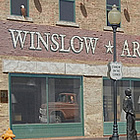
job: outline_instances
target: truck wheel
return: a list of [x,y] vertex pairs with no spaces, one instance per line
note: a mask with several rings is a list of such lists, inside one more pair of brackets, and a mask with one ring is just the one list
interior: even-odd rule
[[55,118],[55,123],[61,123],[62,121],[61,117],[58,115],[56,115]]
[[64,118],[62,113],[60,112],[52,112],[50,116],[50,123],[59,123],[63,122],[64,119],[62,118]]

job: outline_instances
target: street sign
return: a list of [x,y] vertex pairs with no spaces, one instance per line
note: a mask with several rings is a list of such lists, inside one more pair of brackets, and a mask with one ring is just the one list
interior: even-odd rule
[[110,62],[108,65],[108,74],[109,78],[113,79],[114,80],[118,80],[122,78],[122,63],[118,62]]

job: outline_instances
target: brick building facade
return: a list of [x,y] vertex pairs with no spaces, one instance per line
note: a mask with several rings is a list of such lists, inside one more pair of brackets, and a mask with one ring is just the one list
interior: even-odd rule
[[[25,0],[27,5],[27,17],[25,18],[19,15],[12,14],[17,7],[12,5],[13,1],[11,0],[1,0],[0,3],[1,10],[0,19],[0,78],[0,98],[1,96],[0,104],[0,134],[4,133],[9,126],[18,138],[31,138],[48,137],[71,136],[87,136],[102,137],[105,135],[111,135],[112,131],[113,111],[111,80],[107,77],[107,64],[113,60],[113,49],[109,49],[113,44],[112,30],[110,26],[107,26],[107,0],[77,0],[73,0],[75,12],[74,11],[75,22],[61,21],[60,12],[60,2],[70,2],[66,0],[55,1],[57,0],[51,0],[46,2],[46,0]],[[139,46],[140,42],[139,32],[140,28],[138,26],[140,18],[138,15],[140,6],[139,1],[135,2],[134,0],[118,0],[118,6],[121,12],[121,26],[118,30],[117,35],[117,61],[123,63],[123,78],[118,83],[118,103],[118,114],[119,134],[126,134],[125,127],[125,116],[122,110],[122,100],[124,96],[124,90],[128,87],[132,88],[133,94],[134,105],[136,112],[136,124],[138,133],[140,133],[139,120],[140,122],[140,96],[139,92],[140,76],[139,72],[140,52]],[[50,115],[50,108],[46,106],[46,117],[44,114],[46,120],[40,122],[41,107],[45,104],[49,105],[50,102],[57,102],[58,95],[64,92],[76,94],[79,117],[74,116],[70,121],[69,117],[67,120],[62,117],[61,123],[51,122],[51,117],[61,116],[56,109],[55,104],[53,107],[56,112]],[[35,83],[31,85],[30,80]]]

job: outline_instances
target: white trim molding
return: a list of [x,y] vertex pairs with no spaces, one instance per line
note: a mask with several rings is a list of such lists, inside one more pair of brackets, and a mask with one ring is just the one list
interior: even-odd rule
[[57,21],[56,25],[66,26],[70,27],[74,27],[79,28],[79,25],[77,23],[73,22],[61,21]]
[[[107,76],[107,72],[108,70],[107,65],[98,65],[92,64],[94,65],[84,64],[72,63],[54,62],[48,62],[34,61],[30,61],[12,60],[4,59],[2,65],[2,72],[7,73],[7,72],[30,73],[41,74],[39,73],[46,74],[59,74],[76,75],[93,76]],[[133,67],[123,66],[122,69],[123,77],[135,77],[140,78],[140,67]]]
[[18,16],[12,15],[8,15],[7,18],[7,20],[13,20],[18,21],[29,22],[33,22],[33,19],[29,17],[24,18],[23,16]]

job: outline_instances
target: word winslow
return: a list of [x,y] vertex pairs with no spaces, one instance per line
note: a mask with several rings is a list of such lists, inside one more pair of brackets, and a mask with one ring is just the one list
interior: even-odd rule
[[[66,35],[54,33],[55,34],[45,33],[42,36],[39,32],[35,32],[27,31],[17,30],[9,29],[9,31],[11,34],[12,39],[13,43],[13,47],[16,49],[18,44],[20,44],[20,48],[23,49],[24,47],[25,42],[27,37],[29,36],[30,38],[30,43],[29,50],[34,50],[41,51],[43,47],[48,51],[49,49],[54,52],[58,52],[57,51],[61,52],[68,53],[71,51],[72,51],[77,54],[82,52],[84,50],[84,46],[87,54],[90,52],[90,49],[93,55],[95,51],[95,49],[97,45],[98,38],[88,37],[82,37],[82,38],[78,36],[72,36],[69,41],[69,46],[65,46]],[[36,42],[35,44],[35,40],[36,38]]]

